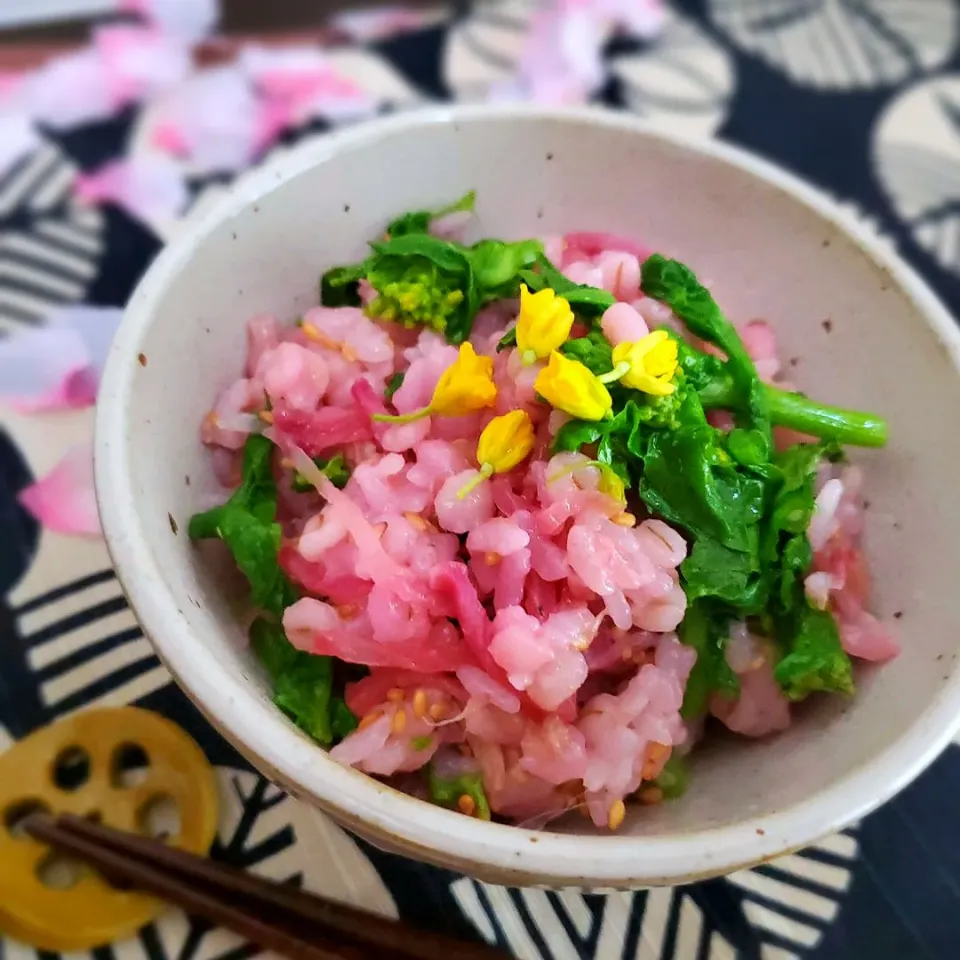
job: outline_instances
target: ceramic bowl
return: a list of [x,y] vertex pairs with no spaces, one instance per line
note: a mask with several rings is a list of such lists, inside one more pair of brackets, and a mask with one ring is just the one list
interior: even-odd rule
[[[955,418],[960,406],[960,337],[942,303],[890,248],[809,185],[752,155],[713,141],[689,142],[614,113],[455,107],[392,117],[312,141],[242,177],[217,201],[193,214],[148,271],[133,297],[107,363],[98,410],[96,475],[105,536],[123,586],[158,654],[203,713],[265,775],[379,846],[482,878],[511,884],[627,887],[679,883],[730,871],[799,848],[869,812],[915,777],[949,741],[960,718],[960,691],[954,594],[960,562],[960,516],[954,493],[960,462]],[[898,616],[904,653],[883,669],[860,669],[855,699],[812,697],[786,733],[757,743],[721,737],[695,752],[686,797],[655,807],[633,807],[616,835],[601,834],[575,814],[546,832],[482,822],[423,803],[332,761],[272,705],[267,677],[246,647],[236,581],[219,554],[193,546],[184,532],[190,515],[221,496],[198,427],[215,396],[242,368],[245,320],[264,310],[290,321],[317,302],[317,277],[329,265],[359,259],[369,238],[398,212],[441,204],[476,189],[478,233],[506,238],[592,228],[629,235],[693,265],[734,320],[765,317],[775,325],[794,380],[826,402],[878,411],[889,418],[891,441],[884,450],[853,455],[867,469],[868,543],[878,613]]]

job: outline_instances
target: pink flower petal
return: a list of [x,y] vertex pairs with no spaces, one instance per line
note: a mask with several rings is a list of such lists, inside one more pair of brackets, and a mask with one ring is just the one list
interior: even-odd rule
[[90,204],[110,202],[125,210],[132,216],[154,227],[161,226],[177,216],[187,204],[189,196],[183,171],[177,163],[166,156],[151,154],[136,154],[126,159],[112,162],[92,173],[78,176],[74,183],[74,191],[80,201]]
[[69,535],[99,536],[101,531],[94,490],[92,444],[81,444],[72,448],[49,474],[20,493],[18,500],[46,529]]
[[171,88],[185,79],[193,69],[191,50],[187,42],[181,38],[150,28],[122,25],[103,27],[94,33],[94,45],[102,60],[114,101],[119,104],[136,102]]
[[17,410],[28,413],[84,407],[94,402],[107,352],[123,313],[121,309],[78,305],[60,308],[48,316],[43,327],[20,332],[0,341],[0,400],[12,403]]
[[157,106],[157,120],[151,138],[154,145],[173,146],[173,152],[188,159],[192,173],[202,175],[217,172],[238,172],[249,165],[263,145],[266,103],[255,95],[248,76],[239,66],[227,65],[198,73],[169,93]]
[[200,40],[212,33],[217,26],[220,16],[218,0],[120,0],[119,6],[122,11],[139,15],[149,23],[163,30],[189,40]]
[[42,142],[31,120],[23,114],[13,114],[1,113],[0,118],[0,178],[21,159],[38,148]]
[[426,10],[415,10],[404,7],[397,6],[343,11],[333,16],[328,21],[331,26],[358,43],[367,43],[423,27],[436,18],[436,11]]
[[120,105],[114,97],[107,68],[99,52],[91,47],[54,58],[35,71],[27,75],[9,91],[4,104],[5,112],[18,113],[53,129],[62,129],[107,118],[117,111]]

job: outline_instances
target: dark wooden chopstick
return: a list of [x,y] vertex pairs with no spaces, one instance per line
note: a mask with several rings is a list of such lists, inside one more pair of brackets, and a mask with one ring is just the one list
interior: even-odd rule
[[296,960],[451,960],[503,960],[505,954],[489,947],[414,928],[288,887],[279,885],[177,849],[163,843],[67,815],[55,819],[40,813],[27,818],[23,826],[32,836],[94,866],[110,880],[125,882],[235,931],[256,944]]

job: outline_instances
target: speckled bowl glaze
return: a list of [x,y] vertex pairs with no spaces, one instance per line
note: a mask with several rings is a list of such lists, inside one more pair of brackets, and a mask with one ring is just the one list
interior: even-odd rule
[[[867,813],[913,779],[948,744],[960,717],[955,576],[960,568],[960,513],[955,504],[960,338],[947,311],[915,273],[874,236],[804,182],[749,154],[713,141],[688,142],[613,113],[458,107],[393,117],[310,142],[242,178],[214,203],[194,213],[152,266],[133,297],[109,358],[98,410],[96,474],[104,530],[121,582],[160,657],[210,721],[268,777],[379,846],[492,881],[524,885],[638,886],[680,883],[727,872],[799,848]],[[632,809],[618,834],[602,835],[576,815],[545,832],[481,822],[422,803],[330,760],[271,704],[266,677],[248,650],[242,628],[242,592],[220,556],[192,546],[184,532],[190,514],[211,502],[217,486],[198,434],[201,417],[242,365],[245,320],[263,310],[290,320],[315,303],[320,270],[358,257],[391,215],[448,201],[476,188],[480,233],[513,238],[581,228],[625,233],[692,264],[733,319],[768,318],[777,329],[795,381],[825,401],[880,411],[890,419],[891,442],[885,450],[855,456],[868,470],[868,539],[878,612],[900,615],[904,653],[886,668],[859,670],[856,699],[816,698],[799,708],[793,728],[763,743],[720,738],[694,753],[689,792],[680,802]]]

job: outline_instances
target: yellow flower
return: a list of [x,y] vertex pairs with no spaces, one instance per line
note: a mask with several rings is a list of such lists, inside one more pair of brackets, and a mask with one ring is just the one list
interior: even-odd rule
[[535,443],[535,432],[529,416],[524,410],[513,410],[490,421],[480,435],[477,448],[477,460],[481,468],[458,492],[458,498],[462,499],[484,480],[496,473],[507,473],[525,459],[532,450]]
[[478,356],[469,341],[460,345],[457,359],[444,371],[434,390],[430,404],[426,407],[402,415],[374,414],[372,419],[380,422],[407,423],[434,414],[449,416],[462,416],[493,405],[497,395],[497,389],[493,379],[493,360],[485,356]]
[[497,389],[493,380],[493,359],[485,356],[478,356],[469,341],[460,345],[458,357],[444,372],[436,386],[429,406],[432,413],[450,416],[462,416],[493,405],[496,399]]
[[599,421],[611,414],[612,400],[604,384],[584,365],[578,361],[570,359],[555,351],[550,356],[549,363],[538,375],[535,382],[535,390],[555,408],[582,420]]
[[534,429],[528,413],[522,410],[513,410],[490,421],[480,435],[477,448],[477,459],[482,471],[488,468],[490,473],[504,473],[512,469],[527,457],[533,448],[535,441]]
[[559,296],[548,287],[532,295],[526,285],[520,284],[520,311],[516,326],[517,345],[524,364],[529,365],[540,359],[546,358],[563,344],[569,335],[574,321],[574,315],[567,300]]
[[619,344],[613,349],[612,360],[615,368],[630,365],[620,380],[624,385],[654,396],[669,396],[677,388],[672,381],[678,366],[677,342],[665,331],[659,330],[651,333],[636,342]]

